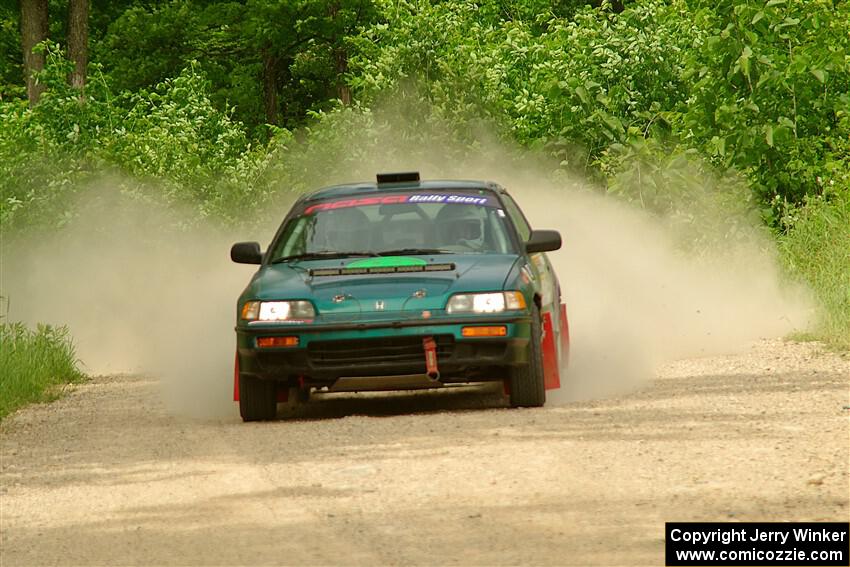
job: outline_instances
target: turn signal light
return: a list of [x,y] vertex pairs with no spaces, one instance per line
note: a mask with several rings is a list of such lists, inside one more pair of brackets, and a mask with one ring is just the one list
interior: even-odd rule
[[522,310],[526,309],[526,304],[525,299],[522,293],[517,291],[508,291],[510,292],[505,292],[506,308],[512,310]]
[[471,338],[474,337],[503,337],[507,335],[507,326],[476,326],[472,327],[462,327],[462,336]]
[[298,346],[299,342],[299,338],[296,336],[287,336],[283,337],[257,337],[257,346],[261,348],[276,347],[291,347]]

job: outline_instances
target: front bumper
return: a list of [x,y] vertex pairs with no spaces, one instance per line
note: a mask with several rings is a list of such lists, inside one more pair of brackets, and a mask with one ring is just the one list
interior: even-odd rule
[[[459,382],[504,379],[508,367],[526,364],[528,360],[528,344],[530,336],[530,317],[526,316],[481,316],[432,320],[405,320],[289,325],[244,325],[236,328],[240,376],[252,376],[295,384],[330,385],[341,377],[394,376],[426,373],[423,338],[433,337],[437,345],[438,363],[442,382]],[[467,338],[462,335],[463,327],[505,325],[507,336],[495,338]],[[256,345],[258,337],[298,337],[298,347],[261,348]]]

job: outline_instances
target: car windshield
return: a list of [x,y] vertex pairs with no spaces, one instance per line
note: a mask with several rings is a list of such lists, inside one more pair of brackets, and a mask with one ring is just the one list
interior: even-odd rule
[[273,249],[271,263],[300,259],[336,258],[351,255],[431,254],[450,253],[471,254],[494,253],[514,253],[514,246],[508,232],[505,213],[494,196],[477,192],[437,192],[418,194],[381,194],[307,202],[295,216],[289,220]]

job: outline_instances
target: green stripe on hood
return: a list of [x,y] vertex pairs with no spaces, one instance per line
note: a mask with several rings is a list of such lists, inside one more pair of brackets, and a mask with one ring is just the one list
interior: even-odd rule
[[384,268],[410,266],[422,266],[427,265],[426,261],[419,258],[396,256],[389,256],[385,257],[374,257],[357,260],[346,265],[346,268]]

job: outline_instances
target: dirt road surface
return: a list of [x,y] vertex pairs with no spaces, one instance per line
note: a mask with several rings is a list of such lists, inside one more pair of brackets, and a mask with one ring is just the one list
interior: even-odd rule
[[409,394],[323,397],[295,420],[244,425],[235,418],[202,422],[170,416],[164,409],[154,380],[133,376],[104,376],[78,387],[57,403],[27,408],[2,422],[2,565],[139,565],[404,564],[663,565],[664,521],[847,521],[850,423],[850,361],[808,344],[762,341],[740,355],[687,360],[668,365],[652,383],[616,398],[526,410],[508,410],[499,392],[459,390]]

